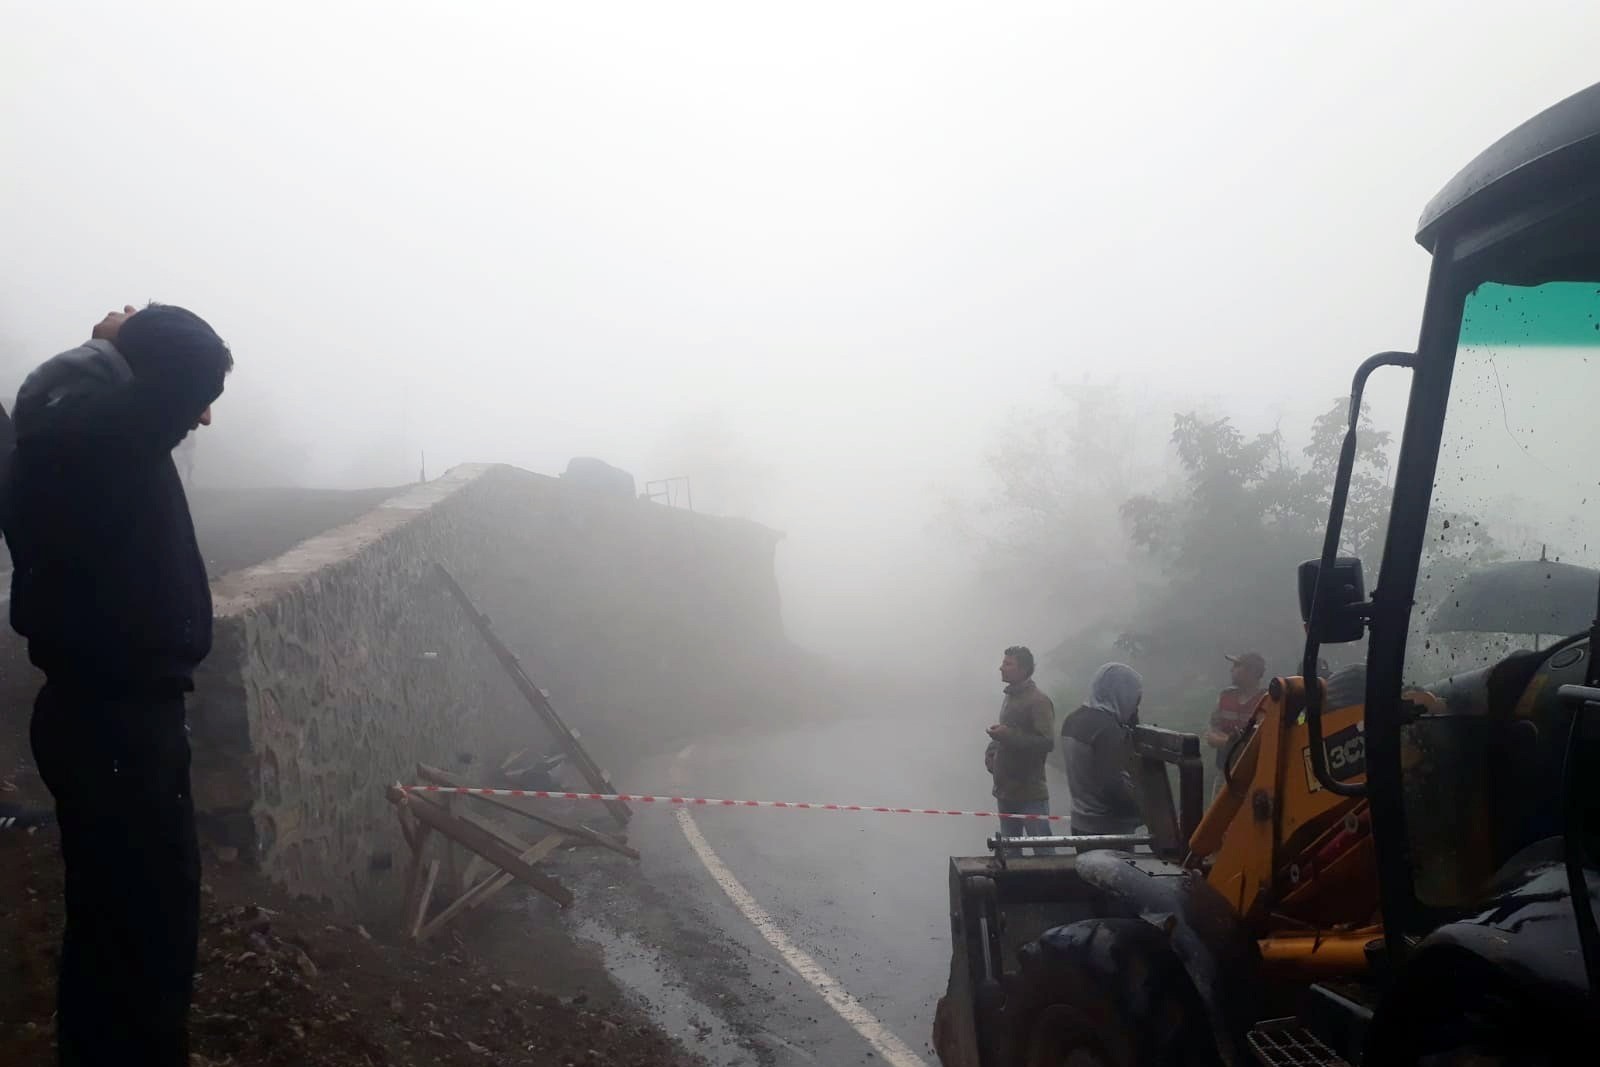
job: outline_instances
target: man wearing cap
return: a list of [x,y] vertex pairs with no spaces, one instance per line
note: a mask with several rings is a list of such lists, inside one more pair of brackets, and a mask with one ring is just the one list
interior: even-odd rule
[[[1231,665],[1230,675],[1231,685],[1221,691],[1204,738],[1206,743],[1217,750],[1216,763],[1219,770],[1225,769],[1225,762],[1232,743],[1247,727],[1264,692],[1262,683],[1265,673],[1265,660],[1258,652],[1247,652],[1226,657]],[[1217,780],[1220,787],[1221,778],[1220,774]]]

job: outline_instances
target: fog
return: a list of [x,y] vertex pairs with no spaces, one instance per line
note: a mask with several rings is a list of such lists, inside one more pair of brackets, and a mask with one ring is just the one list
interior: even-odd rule
[[[597,455],[644,479],[689,475],[699,509],[747,515],[784,531],[780,575],[791,634],[809,647],[913,674],[972,663],[987,683],[998,648],[1018,640],[1048,647],[1074,630],[971,594],[980,563],[944,520],[952,504],[982,513],[993,485],[985,459],[1064,383],[1110,382],[1132,399],[1145,489],[1164,484],[1172,413],[1198,406],[1252,432],[1282,427],[1293,448],[1368,352],[1414,344],[1428,261],[1411,237],[1421,206],[1456,170],[1500,134],[1593,79],[1600,10],[1589,4],[1410,4],[1161,6],[738,5],[8,3],[0,49],[0,391],[8,402],[29,367],[80,340],[107,309],[157,298],[195,308],[232,344],[238,367],[196,451],[197,483],[375,487],[486,460],[557,474],[573,455]],[[1393,429],[1400,411],[1393,389],[1374,402],[1377,423]]]

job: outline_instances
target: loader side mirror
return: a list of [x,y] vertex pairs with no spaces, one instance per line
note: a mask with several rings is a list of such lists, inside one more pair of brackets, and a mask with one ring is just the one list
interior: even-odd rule
[[[1338,644],[1359,641],[1365,634],[1365,617],[1360,609],[1367,602],[1361,559],[1354,557],[1338,557],[1329,571],[1323,574],[1320,560],[1309,560],[1300,565],[1298,575],[1299,595],[1302,618],[1318,644]],[[1320,581],[1321,587],[1320,607],[1315,606]],[[1318,617],[1313,619],[1314,608]]]

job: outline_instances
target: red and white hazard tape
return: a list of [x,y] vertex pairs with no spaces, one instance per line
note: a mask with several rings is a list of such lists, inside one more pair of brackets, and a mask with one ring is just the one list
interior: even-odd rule
[[956,816],[1044,821],[1066,821],[1070,816],[1060,815],[1017,814],[994,811],[896,807],[829,803],[723,799],[698,797],[595,793],[425,785],[401,786],[405,792],[436,794],[473,795],[494,797],[636,803],[644,805],[763,808],[890,814]]

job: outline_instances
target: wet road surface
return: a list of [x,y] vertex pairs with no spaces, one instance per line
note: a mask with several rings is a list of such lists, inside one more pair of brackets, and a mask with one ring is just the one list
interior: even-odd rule
[[[671,810],[640,810],[630,836],[645,855],[640,873],[615,875],[633,885],[611,889],[619,904],[580,931],[603,946],[613,974],[656,1011],[657,1018],[715,1064],[916,1063],[869,1044],[872,1022],[921,1062],[936,1063],[930,1043],[934,1004],[944,988],[949,966],[948,857],[983,853],[994,821],[969,817],[695,808],[689,830]],[[630,773],[629,790],[719,797],[983,810],[993,807],[982,762],[986,714],[982,703],[929,716],[893,711],[780,730],[709,738],[647,762]],[[779,933],[777,948],[734,901],[689,841],[695,832]],[[795,948],[862,1009],[849,1023],[795,970]],[[1051,766],[1053,811],[1065,811],[1065,783]]]

